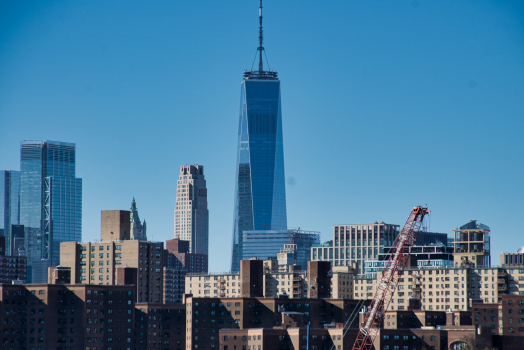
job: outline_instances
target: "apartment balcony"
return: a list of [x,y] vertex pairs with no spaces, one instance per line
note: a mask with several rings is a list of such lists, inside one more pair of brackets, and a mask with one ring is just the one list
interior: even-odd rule
[[507,291],[507,286],[505,285],[499,285],[498,287],[498,291]]
[[507,283],[506,282],[506,280],[502,278],[498,278],[498,283],[503,284]]

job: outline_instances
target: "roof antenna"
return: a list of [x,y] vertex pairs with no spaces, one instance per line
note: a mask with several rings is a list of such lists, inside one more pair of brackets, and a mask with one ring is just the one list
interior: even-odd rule
[[263,62],[262,51],[264,51],[263,42],[263,33],[262,18],[263,20],[262,13],[262,0],[260,0],[259,17],[259,46],[257,50],[259,51],[259,72],[263,72]]

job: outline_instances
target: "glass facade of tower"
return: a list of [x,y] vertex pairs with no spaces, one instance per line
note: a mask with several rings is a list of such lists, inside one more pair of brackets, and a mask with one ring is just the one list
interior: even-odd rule
[[283,146],[282,123],[280,95],[280,82],[275,75],[270,77],[260,74],[253,76],[246,76],[241,85],[241,99],[237,159],[237,170],[235,196],[232,260],[231,271],[238,271],[243,254],[242,241],[242,235],[243,231],[264,230],[286,230],[287,224]]
[[49,266],[59,265],[59,254],[60,242],[75,241],[81,241],[82,199],[82,180],[75,177],[76,169],[76,146],[72,143],[49,141],[22,141],[21,146],[20,206],[20,224],[25,226],[26,249],[29,267],[33,262],[48,259]]
[[243,244],[243,255],[241,260],[248,260],[255,256],[261,260],[267,260],[271,259],[276,260],[279,252],[283,249],[285,244],[292,244],[296,245],[295,258],[296,256],[296,264],[301,266],[302,270],[307,270],[307,261],[310,261],[310,253],[313,246],[320,244],[320,232],[297,230],[290,229],[288,230],[266,230],[244,231],[242,236]]
[[20,217],[19,214],[19,201],[20,179],[20,171],[0,171],[0,236],[6,236],[6,252],[10,251],[11,226],[19,224]]

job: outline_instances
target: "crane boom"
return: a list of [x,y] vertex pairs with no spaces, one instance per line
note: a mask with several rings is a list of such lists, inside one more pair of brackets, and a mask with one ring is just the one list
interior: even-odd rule
[[404,270],[413,246],[414,245],[424,217],[430,211],[425,207],[418,206],[413,208],[403,228],[397,237],[393,249],[378,286],[374,297],[368,309],[354,344],[351,350],[369,350],[373,347],[373,342],[383,321],[385,312],[388,308],[397,286],[400,273]]

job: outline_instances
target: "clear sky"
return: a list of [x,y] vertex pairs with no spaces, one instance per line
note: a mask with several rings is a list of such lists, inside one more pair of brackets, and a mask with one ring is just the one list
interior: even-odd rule
[[[524,1],[363,1],[264,1],[265,46],[270,66],[281,77],[288,225],[321,232],[323,241],[331,238],[333,224],[384,222],[403,225],[412,207],[427,204],[432,211],[430,230],[447,233],[474,218],[492,228],[492,257],[495,264],[501,251],[515,251],[524,244],[522,220],[524,216]],[[129,209],[134,196],[142,219],[147,219],[149,239],[160,241],[173,238],[176,182],[180,164],[203,164],[207,181],[210,218],[210,269],[217,272],[229,269],[231,244],[240,86],[243,70],[251,68],[258,44],[258,1],[4,1],[0,2],[0,169],[19,169],[20,140],[56,140],[77,144],[77,176],[83,178],[83,240],[100,238],[100,210]]]

